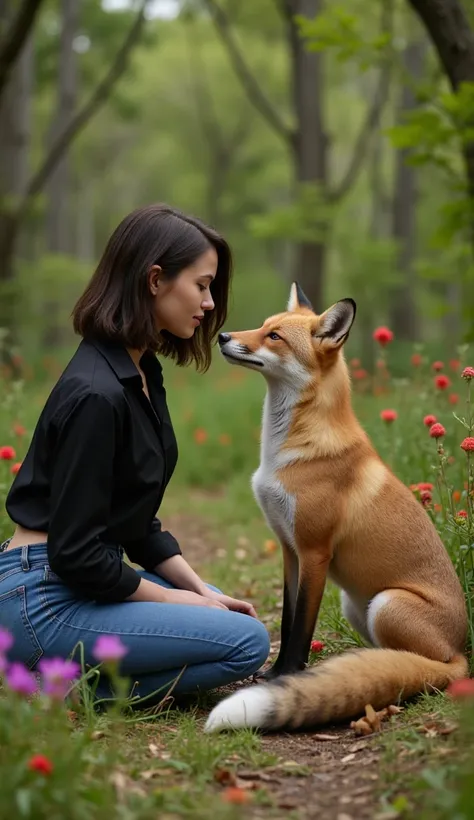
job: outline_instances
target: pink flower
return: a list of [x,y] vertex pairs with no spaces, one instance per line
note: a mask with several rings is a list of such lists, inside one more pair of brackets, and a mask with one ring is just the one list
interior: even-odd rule
[[7,653],[12,646],[14,642],[13,637],[9,631],[6,628],[0,627],[0,653]]
[[468,381],[469,381],[474,378],[474,367],[468,366],[463,369],[463,370],[461,374],[461,377]]
[[30,673],[22,663],[13,662],[8,668],[6,676],[6,683],[10,689],[26,696],[31,695],[37,692],[38,688],[37,682],[34,675]]
[[315,653],[319,653],[320,652],[325,648],[325,644],[322,642],[317,640],[313,640],[311,643],[311,652]]
[[469,452],[474,451],[474,437],[466,437],[459,446],[466,452]]
[[425,426],[430,427],[435,423],[436,423],[437,419],[433,414],[429,414],[424,417],[423,422]]
[[382,347],[393,341],[394,335],[392,331],[388,327],[382,326],[374,330],[373,335],[373,339],[378,342]]
[[443,425],[439,423],[436,423],[431,426],[429,433],[430,436],[437,439],[442,437],[445,435],[446,431]]
[[4,655],[0,653],[0,675],[4,674],[6,670],[8,665],[8,661]]
[[397,419],[398,415],[396,411],[391,409],[384,409],[386,410],[382,410],[380,414],[380,418],[387,423],[391,423],[395,421]]
[[459,368],[461,363],[460,364],[460,360],[456,359],[450,359],[449,363],[450,369],[456,372]]
[[455,405],[458,403],[459,399],[459,395],[455,393],[451,393],[449,396],[449,402],[451,405]]
[[442,374],[435,377],[434,381],[436,387],[440,390],[445,390],[450,386],[451,382],[450,378],[446,375]]
[[100,662],[104,662],[117,661],[124,657],[128,650],[117,635],[101,635],[97,640],[92,651],[95,658]]
[[436,361],[432,363],[432,368],[433,370],[438,372],[444,369],[444,363],[441,361]]
[[47,659],[45,658],[40,661],[38,665],[43,677],[44,683],[43,689],[44,693],[58,699],[64,699],[70,687],[70,683],[80,674],[80,665],[73,661],[68,659],[57,658]]

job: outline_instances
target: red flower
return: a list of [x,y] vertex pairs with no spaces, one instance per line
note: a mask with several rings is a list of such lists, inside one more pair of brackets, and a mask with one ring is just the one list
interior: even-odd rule
[[419,367],[422,363],[422,358],[421,354],[417,353],[414,353],[411,357],[411,364],[415,367]]
[[44,775],[48,776],[52,774],[54,767],[51,761],[46,757],[42,755],[33,755],[28,762],[28,768],[33,771],[35,771]]
[[320,652],[325,648],[325,644],[322,642],[317,640],[313,640],[311,643],[311,652],[315,653],[319,653]]
[[423,422],[425,426],[430,427],[435,423],[436,423],[437,419],[433,414],[428,414],[428,415],[424,417]]
[[17,436],[21,437],[25,435],[26,433],[26,428],[22,425],[20,423],[16,422],[13,427],[13,431]]
[[441,361],[436,361],[432,363],[432,368],[433,370],[438,372],[444,369],[444,363]]
[[423,506],[427,506],[431,503],[432,499],[432,493],[426,490],[422,491],[420,496],[421,502]]
[[466,367],[465,367],[460,376],[468,381],[469,381],[474,378],[474,367],[468,366]]
[[462,442],[460,445],[461,449],[462,449],[466,452],[474,451],[474,437],[466,437]]
[[466,519],[468,518],[468,514],[467,511],[463,510],[459,510],[456,514],[456,517],[463,518],[461,519]]
[[456,680],[451,682],[446,690],[449,695],[455,699],[468,698],[474,697],[474,680],[467,678]]
[[439,390],[443,390],[447,389],[450,385],[451,381],[447,375],[442,374],[437,376],[434,378],[435,385]]
[[196,428],[193,434],[194,439],[197,444],[201,444],[205,443],[208,437],[207,431],[203,428]]
[[362,380],[366,378],[368,374],[366,370],[362,368],[361,368],[354,370],[353,377],[357,380]]
[[455,405],[458,403],[459,399],[459,395],[455,393],[451,393],[449,396],[449,402],[451,405]]
[[0,448],[0,459],[7,460],[12,460],[16,457],[16,453],[13,447],[9,446],[3,446],[1,447]]
[[380,418],[387,423],[391,423],[395,421],[397,419],[398,415],[396,411],[391,409],[385,409],[387,410],[382,410],[380,414]]
[[249,802],[251,798],[250,797],[247,791],[237,786],[227,786],[223,791],[221,795],[222,800],[228,803],[235,804],[243,804]]
[[434,423],[430,428],[429,435],[432,437],[437,439],[442,437],[445,435],[446,431],[443,425],[439,423]]
[[382,326],[373,331],[373,339],[378,342],[382,347],[389,343],[393,341],[394,335],[392,331],[388,327]]
[[451,359],[449,362],[449,368],[455,372],[459,369],[460,365],[460,360],[456,359]]
[[14,475],[16,475],[19,471],[21,467],[22,462],[15,462],[11,467],[11,473]]
[[432,483],[426,482],[419,482],[417,486],[420,491],[432,491],[434,486]]
[[350,363],[353,368],[360,368],[361,364],[361,363],[360,359],[356,358],[353,358]]

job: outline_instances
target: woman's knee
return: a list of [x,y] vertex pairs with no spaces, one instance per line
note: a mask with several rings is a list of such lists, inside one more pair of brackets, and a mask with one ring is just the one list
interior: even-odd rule
[[256,671],[264,664],[268,657],[270,649],[270,639],[266,628],[263,623],[249,616],[243,616],[248,620],[244,637],[241,647],[243,656],[242,662],[247,668],[245,674],[248,675]]

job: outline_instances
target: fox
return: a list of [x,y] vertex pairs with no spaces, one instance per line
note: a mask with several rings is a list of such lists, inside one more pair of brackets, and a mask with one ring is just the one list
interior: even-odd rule
[[[466,649],[468,623],[465,597],[453,563],[429,515],[410,490],[383,461],[353,411],[350,376],[343,350],[357,313],[355,300],[343,297],[318,316],[298,282],[293,281],[285,311],[267,318],[259,329],[218,334],[219,350],[228,363],[261,372],[267,382],[261,430],[260,463],[251,480],[254,497],[282,549],[283,564],[283,600],[280,650],[271,668],[257,675],[257,682],[226,697],[212,709],[203,728],[208,732],[245,727],[268,731],[306,730],[319,725],[340,723],[362,715],[368,703],[377,710],[409,699],[424,691],[443,690],[454,680],[468,676]],[[328,578],[340,588],[342,613],[367,645],[308,666],[309,650]]]

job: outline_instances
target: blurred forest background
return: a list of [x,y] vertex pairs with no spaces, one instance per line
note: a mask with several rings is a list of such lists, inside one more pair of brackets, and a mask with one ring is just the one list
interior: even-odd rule
[[95,268],[109,235],[124,215],[138,205],[163,200],[208,220],[227,236],[235,252],[236,270],[228,328],[254,327],[285,304],[290,281],[297,277],[318,311],[345,295],[356,299],[359,313],[350,347],[370,371],[374,365],[373,327],[386,323],[396,335],[401,370],[410,364],[403,352],[423,343],[439,356],[472,339],[474,306],[474,3],[439,0],[239,0],[0,0],[0,323],[4,349],[31,360],[75,347],[70,321],[71,307]]

